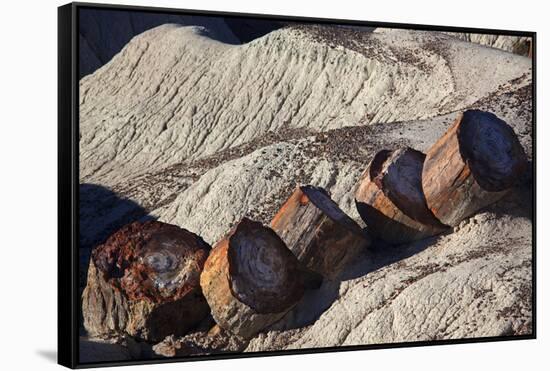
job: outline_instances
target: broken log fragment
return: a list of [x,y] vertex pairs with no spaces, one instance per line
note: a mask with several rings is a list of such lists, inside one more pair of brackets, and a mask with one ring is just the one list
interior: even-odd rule
[[516,184],[527,167],[526,155],[512,128],[492,113],[476,110],[468,110],[458,116],[453,125],[428,151],[422,174],[422,184],[428,206],[441,222],[450,226],[455,226],[482,208],[498,200],[512,187]]
[[441,233],[446,229],[434,216],[428,208],[422,189],[422,170],[425,154],[407,147],[393,151],[383,150],[377,153],[362,176],[355,194],[355,200],[358,212],[367,225],[368,230],[372,235],[392,244],[401,244],[421,239]]
[[229,233],[226,237],[216,244],[206,262],[200,278],[200,283],[211,310],[213,318],[220,327],[240,337],[251,338],[260,331],[283,317],[301,298],[304,290],[299,271],[298,261],[274,231],[258,222],[243,218]]
[[345,268],[361,251],[370,245],[370,239],[360,226],[341,210],[324,189],[307,185],[299,186],[281,208],[272,220],[271,227],[281,238],[297,258],[303,267],[324,277],[333,279],[341,273]]
[[82,296],[82,310],[85,328],[90,336],[106,336],[126,333],[141,340],[154,342],[159,341],[170,335],[182,336],[209,313],[209,308],[200,289],[199,277],[211,247],[197,235],[173,225],[154,221],[146,222],[135,222],[125,226],[109,237],[105,243],[96,247],[92,253],[88,274],[87,283]]

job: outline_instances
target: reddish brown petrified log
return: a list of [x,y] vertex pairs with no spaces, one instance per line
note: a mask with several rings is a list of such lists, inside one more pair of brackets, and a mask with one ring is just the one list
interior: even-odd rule
[[87,285],[82,295],[82,310],[84,321],[84,326],[91,336],[101,336],[126,333],[137,338],[149,341],[159,341],[168,335],[183,335],[207,315],[209,311],[207,304],[200,290],[199,277],[211,247],[197,235],[173,225],[152,221],[142,223],[136,222],[125,226],[111,236],[104,244],[99,246],[93,251],[88,273]]
[[482,208],[500,199],[518,180],[526,169],[527,163],[524,151],[512,128],[492,113],[475,110],[469,110],[459,115],[454,124],[428,151],[422,174],[422,183],[428,206],[442,223],[453,226]]
[[292,308],[303,295],[303,287],[299,272],[298,261],[273,230],[249,219],[243,218],[230,232],[226,237],[216,244],[206,262],[200,278],[201,286],[214,318],[220,327],[243,338],[249,338],[281,318]]
[[396,151],[382,150],[376,154],[363,175],[355,194],[355,202],[360,215],[367,225],[369,232],[373,235],[388,242],[397,244],[404,243],[428,237],[442,232],[446,227],[439,222],[428,209],[422,189],[422,168],[425,156],[424,154],[411,148],[402,148]]
[[271,223],[271,227],[282,239],[304,267],[325,277],[333,279],[341,273],[349,262],[355,258],[361,250],[369,246],[370,240],[367,234],[363,232],[359,225],[341,210],[324,189],[307,185],[298,187],[277,213]]

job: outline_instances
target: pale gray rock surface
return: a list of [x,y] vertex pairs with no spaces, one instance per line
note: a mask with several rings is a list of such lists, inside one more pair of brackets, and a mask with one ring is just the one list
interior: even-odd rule
[[[477,108],[493,112],[513,127],[531,160],[532,156],[531,59],[442,34],[378,29],[371,33],[352,30],[294,27],[281,29],[244,45],[230,45],[211,39],[196,28],[167,24],[138,35],[104,67],[81,80],[81,199],[86,201],[80,211],[83,235],[88,247],[118,225],[141,218],[155,218],[187,229],[202,236],[210,244],[217,242],[243,215],[267,223],[299,183],[325,187],[340,207],[360,224],[353,197],[357,180],[373,155],[382,148],[394,149],[406,145],[425,152],[448,128],[462,109]],[[530,175],[526,174],[523,185],[496,205],[467,220],[449,234],[399,247],[377,245],[365,252],[351,269],[335,281],[326,281],[319,290],[311,290],[283,320],[250,341],[247,351],[531,333],[531,245],[532,221]],[[168,348],[182,339],[171,339]]]
[[81,77],[88,75],[109,61],[116,54],[134,37],[150,29],[166,23],[174,23],[184,25],[192,25],[204,27],[205,32],[212,38],[223,42],[235,44],[240,43],[223,18],[202,16],[167,14],[136,11],[124,11],[109,9],[100,9],[86,8],[79,11],[79,25],[80,55],[79,60]]
[[152,349],[157,356],[169,357],[197,356],[220,352],[242,352],[246,346],[246,342],[239,338],[226,333],[221,330],[215,334],[204,331],[191,333],[183,337],[179,337],[169,336],[159,343],[155,344]]
[[[487,211],[465,221],[454,233],[405,246],[368,251],[341,282],[325,285],[314,298],[307,298],[277,327],[282,328],[266,332],[250,342],[247,351],[254,351],[384,343],[493,336],[507,336],[530,333],[532,329],[531,314],[531,263],[532,241],[529,233],[531,222],[523,205],[530,202],[528,193],[524,190],[518,192],[505,201],[505,207],[513,209],[518,215],[501,215],[502,209]],[[334,298],[334,302],[312,324],[298,314],[314,303],[329,302]]]
[[80,77],[90,74],[108,62],[134,37],[152,28],[168,23],[172,23],[189,26],[200,26],[209,37],[230,44],[241,44],[249,42],[268,33],[293,22],[260,19],[233,17],[225,17],[145,12],[134,10],[128,10],[122,11],[114,9],[86,8],[79,11],[80,16],[79,27],[79,51]]
[[348,30],[339,29],[327,34],[315,28],[287,28],[278,30],[244,45],[223,44],[200,34],[196,27],[165,25],[146,32],[135,38],[108,64],[80,81],[80,141],[81,161],[87,165],[81,169],[82,181],[112,186],[122,180],[189,159],[197,159],[247,142],[283,127],[308,129],[319,131],[363,124],[424,119],[464,108],[494,91],[501,85],[521,76],[531,65],[531,59],[424,32],[398,31],[362,34],[360,43],[345,45]]
[[529,55],[531,43],[531,37],[500,35],[483,34],[451,32],[447,32],[445,33],[456,38],[482,45],[500,49],[517,54],[525,56]]

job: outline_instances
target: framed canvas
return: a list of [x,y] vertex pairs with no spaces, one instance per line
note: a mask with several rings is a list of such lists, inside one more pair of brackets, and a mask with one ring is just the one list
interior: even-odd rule
[[534,32],[467,28],[110,5],[72,3],[58,8],[59,31],[58,94],[59,140],[58,363],[73,368],[475,342],[535,339],[535,127],[536,36]]

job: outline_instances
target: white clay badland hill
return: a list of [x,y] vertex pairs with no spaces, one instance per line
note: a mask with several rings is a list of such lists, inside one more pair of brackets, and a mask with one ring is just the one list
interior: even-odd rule
[[[295,26],[278,30],[244,45],[229,45],[208,38],[200,28],[165,24],[135,37],[112,61],[80,81],[80,135],[81,221],[83,268],[90,248],[123,223],[140,218],[155,218],[194,231],[212,245],[245,215],[267,223],[298,183],[325,187],[344,211],[361,224],[352,199],[356,183],[368,162],[377,150],[407,145],[425,152],[450,125],[458,112],[473,107],[491,111],[513,127],[527,153],[532,158],[531,107],[532,59],[441,33],[382,29],[369,32],[348,29]],[[342,277],[308,293],[291,313],[248,343],[219,339],[217,349],[252,351],[522,334],[531,332],[531,181],[528,177],[503,200],[468,219],[450,233],[400,247],[376,246],[365,253]],[[198,332],[181,339],[168,339],[154,349],[163,354],[184,354],[213,346],[205,332]],[[143,356],[152,350],[134,346],[116,353],[117,359]],[[94,342],[83,342],[87,354],[93,359]]]

